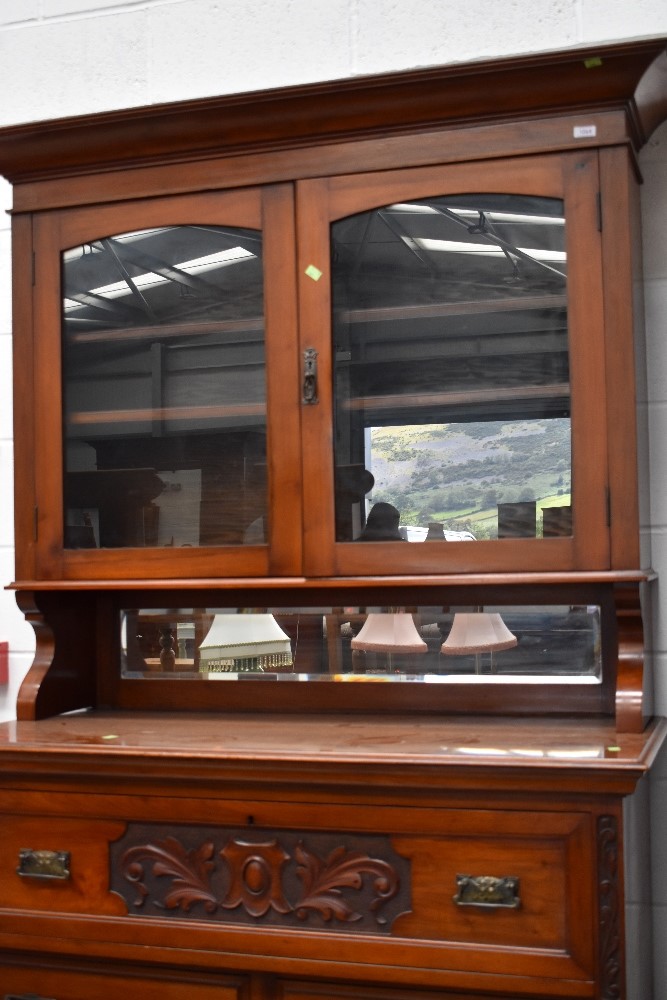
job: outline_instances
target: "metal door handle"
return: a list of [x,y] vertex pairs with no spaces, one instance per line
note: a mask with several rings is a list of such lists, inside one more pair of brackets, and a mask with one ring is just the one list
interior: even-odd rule
[[312,405],[318,403],[317,374],[317,357],[318,353],[314,348],[309,348],[303,351],[303,376],[302,403],[305,405]]

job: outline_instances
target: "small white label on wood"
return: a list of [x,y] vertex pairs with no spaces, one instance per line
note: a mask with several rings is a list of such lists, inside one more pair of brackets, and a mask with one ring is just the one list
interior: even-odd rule
[[596,136],[597,130],[595,125],[584,125],[580,126],[575,126],[573,130],[574,138],[591,138]]

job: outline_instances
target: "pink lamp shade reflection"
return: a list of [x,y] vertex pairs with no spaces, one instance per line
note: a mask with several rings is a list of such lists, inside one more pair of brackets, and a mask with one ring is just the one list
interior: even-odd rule
[[448,655],[467,655],[487,652],[491,653],[509,649],[517,645],[519,639],[510,632],[499,613],[485,612],[471,612],[467,613],[455,613],[451,630],[441,647],[441,653]]
[[356,638],[351,640],[351,649],[371,652],[404,653],[424,653],[427,649],[427,643],[420,637],[411,614],[406,612],[393,612],[389,613],[369,613],[364,624]]

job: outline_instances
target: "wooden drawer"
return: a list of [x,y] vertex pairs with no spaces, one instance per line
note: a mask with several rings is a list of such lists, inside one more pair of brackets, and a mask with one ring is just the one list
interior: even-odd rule
[[[98,800],[97,807],[107,818],[75,816],[74,806],[86,807],[82,796],[61,796],[53,810],[73,809],[70,815],[1,815],[0,878],[3,886],[0,932],[51,935],[50,922],[69,914],[65,933],[75,940],[114,942],[126,950],[157,941],[165,948],[182,949],[186,924],[188,948],[204,953],[219,952],[241,956],[258,971],[277,972],[315,964],[369,977],[380,968],[394,967],[401,983],[410,967],[424,970],[424,985],[436,985],[466,973],[516,978],[518,993],[566,978],[573,983],[573,995],[587,996],[596,969],[596,858],[593,817],[585,812],[540,812],[328,805],[322,804],[168,799]],[[69,853],[69,874],[61,879],[17,872],[22,850]],[[120,805],[125,817],[108,817]]]
[[241,1000],[246,994],[243,980],[235,981],[229,978],[207,976],[204,981],[200,974],[189,972],[148,973],[139,969],[134,973],[117,966],[99,967],[92,971],[49,967],[48,964],[8,965],[0,956],[0,1000],[118,1000],[121,996],[129,1000],[230,1000]]
[[458,991],[444,993],[426,990],[406,988],[407,989],[358,985],[350,986],[327,983],[307,982],[285,982],[277,984],[276,1000],[498,1000],[498,994],[478,993],[472,994],[468,992],[462,993]]

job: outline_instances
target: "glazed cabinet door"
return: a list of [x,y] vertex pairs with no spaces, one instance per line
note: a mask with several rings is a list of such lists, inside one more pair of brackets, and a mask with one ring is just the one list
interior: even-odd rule
[[570,154],[462,164],[305,181],[298,191],[300,318],[303,357],[317,365],[317,396],[303,407],[306,573],[316,575],[606,568],[610,562],[607,523],[607,449],[601,248],[597,224],[598,174],[597,153]]
[[299,375],[295,339],[295,288],[293,254],[293,197],[290,185],[105,205],[37,216],[34,225],[35,261],[35,528],[27,557],[39,578],[98,579],[289,574],[300,568]]
[[146,200],[39,214],[34,221],[34,310],[21,313],[34,338],[20,349],[34,364],[34,413],[16,427],[18,447],[35,457],[34,485],[20,475],[18,577],[65,580],[426,574],[601,569],[610,567],[608,394],[633,407],[632,365],[609,378],[605,325],[623,342],[629,332],[606,322],[599,212],[598,153],[586,152],[339,176],[257,188]]

